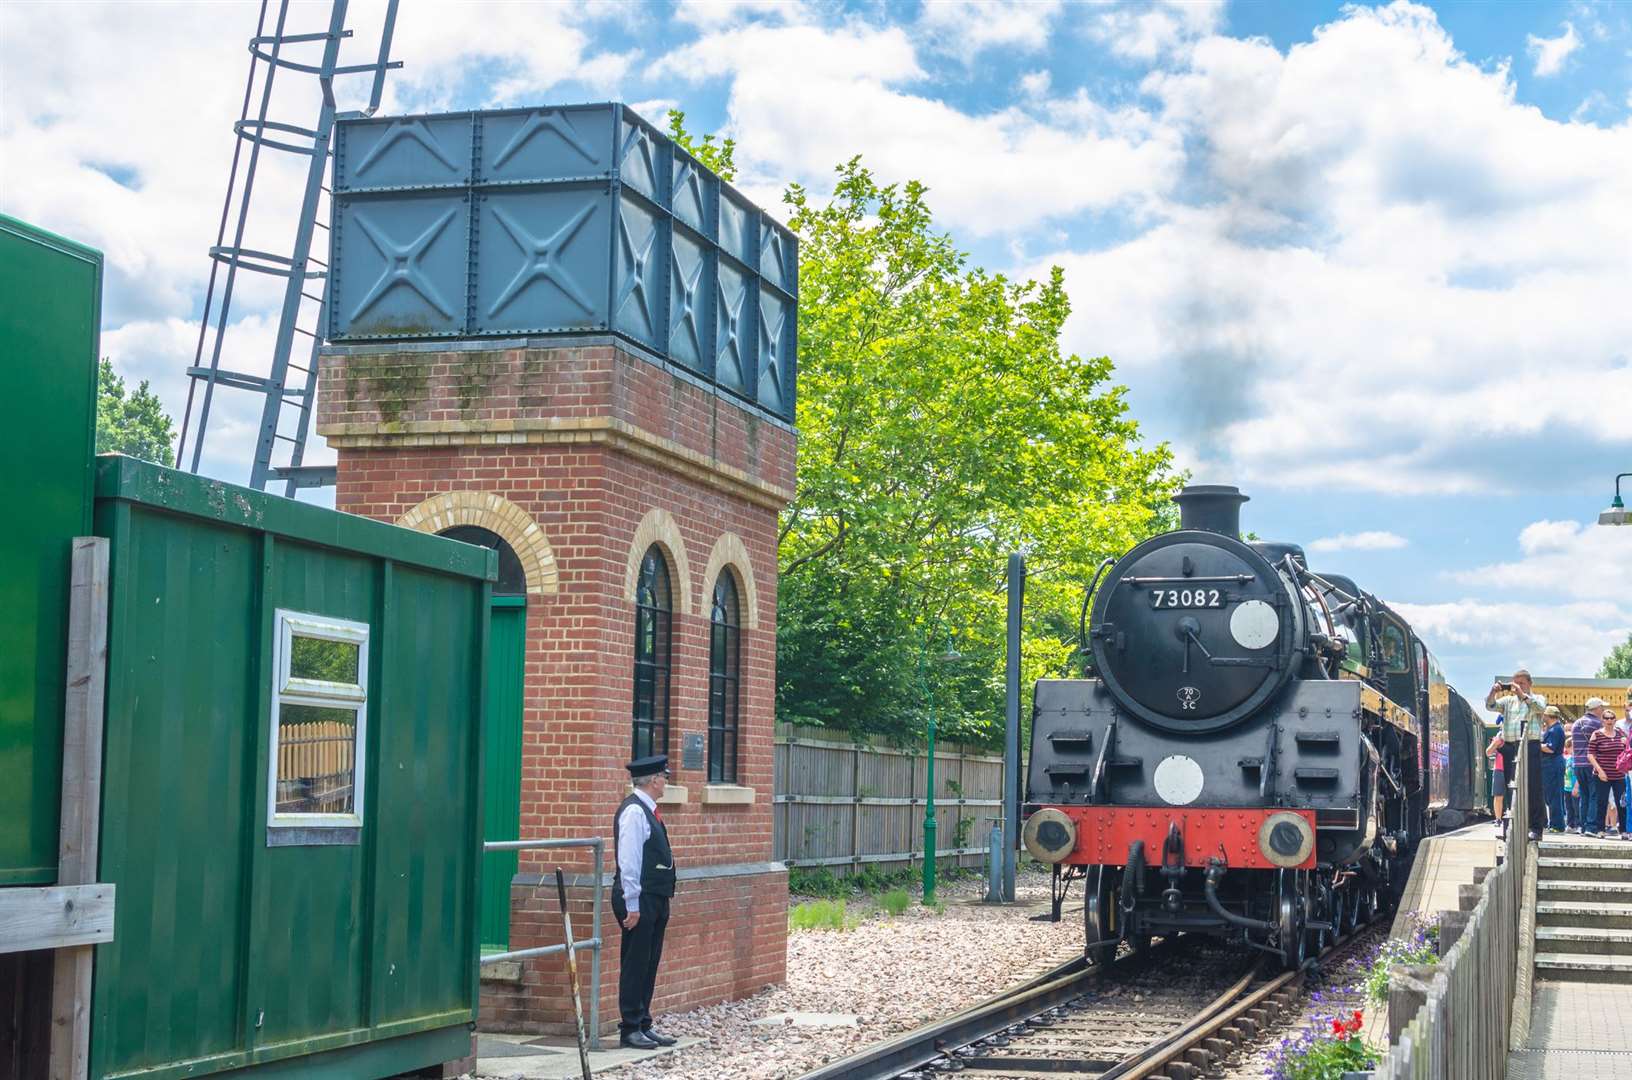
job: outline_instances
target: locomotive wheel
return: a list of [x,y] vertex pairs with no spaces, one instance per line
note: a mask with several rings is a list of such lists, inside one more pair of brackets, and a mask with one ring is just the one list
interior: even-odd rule
[[1351,884],[1339,892],[1339,896],[1342,907],[1342,930],[1345,935],[1354,933],[1360,925],[1361,919],[1361,897],[1359,888]]
[[1375,888],[1371,884],[1362,882],[1356,897],[1356,922],[1360,925],[1367,925],[1375,918],[1377,910]]
[[[1332,891],[1325,883],[1317,884],[1311,879],[1306,879],[1306,890],[1307,904],[1310,920],[1331,924],[1333,916]],[[1331,943],[1332,935],[1330,930],[1312,928],[1308,930],[1309,950],[1311,954],[1318,955]]]
[[1095,887],[1085,890],[1085,955],[1090,959],[1101,959],[1101,953],[1110,950],[1108,945],[1103,951],[1097,947],[1103,942],[1116,940],[1119,934],[1120,912],[1117,907],[1118,896],[1117,891],[1111,887],[1112,874],[1104,866],[1095,869]]
[[1086,891],[1084,908],[1085,918],[1085,954],[1091,959],[1097,958],[1108,959],[1101,954],[1112,952],[1110,946],[1099,948],[1100,942],[1113,942],[1124,936],[1131,949],[1136,953],[1145,951],[1150,947],[1152,938],[1148,932],[1143,932],[1137,919],[1130,919],[1120,906],[1122,891],[1120,885],[1121,871],[1107,867],[1099,867],[1095,872],[1098,884]]
[[1278,917],[1281,958],[1284,967],[1291,969],[1301,968],[1307,957],[1306,912],[1306,901],[1303,873],[1283,868],[1279,873]]

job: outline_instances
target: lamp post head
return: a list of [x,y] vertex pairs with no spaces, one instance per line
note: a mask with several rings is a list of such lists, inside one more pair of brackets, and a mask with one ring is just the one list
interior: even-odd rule
[[1599,514],[1598,524],[1602,526],[1622,526],[1632,524],[1632,517],[1625,508],[1620,492],[1620,481],[1624,478],[1632,475],[1632,473],[1622,473],[1615,478],[1615,493],[1609,508]]

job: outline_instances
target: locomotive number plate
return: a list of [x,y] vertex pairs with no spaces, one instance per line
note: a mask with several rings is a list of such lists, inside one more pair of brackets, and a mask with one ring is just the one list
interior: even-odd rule
[[1226,606],[1223,591],[1217,588],[1198,587],[1181,589],[1156,589],[1152,591],[1152,609],[1203,608],[1222,608]]

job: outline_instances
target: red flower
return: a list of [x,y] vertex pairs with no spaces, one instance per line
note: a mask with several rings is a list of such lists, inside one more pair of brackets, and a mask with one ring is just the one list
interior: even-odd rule
[[1332,1033],[1337,1036],[1343,1036],[1346,1032],[1346,1028],[1342,1021],[1334,1018],[1332,1021]]

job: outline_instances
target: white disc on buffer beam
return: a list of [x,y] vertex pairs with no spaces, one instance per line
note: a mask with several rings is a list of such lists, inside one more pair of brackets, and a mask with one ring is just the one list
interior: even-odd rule
[[1203,771],[1198,762],[1186,755],[1173,755],[1163,759],[1156,767],[1153,774],[1153,783],[1158,796],[1171,805],[1188,805],[1200,795],[1204,785]]

